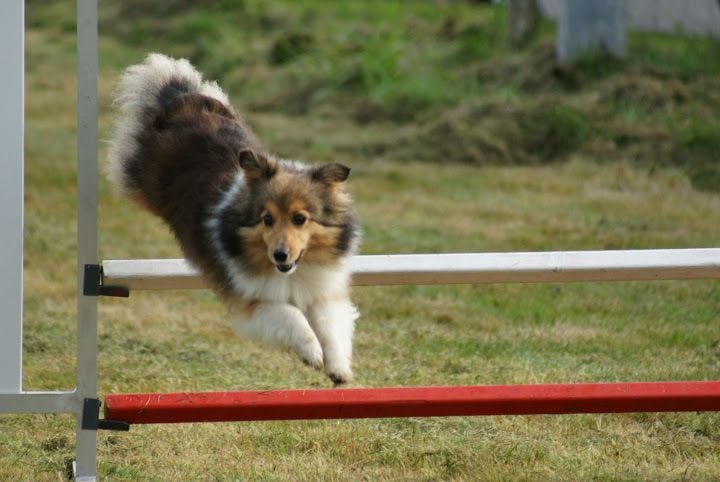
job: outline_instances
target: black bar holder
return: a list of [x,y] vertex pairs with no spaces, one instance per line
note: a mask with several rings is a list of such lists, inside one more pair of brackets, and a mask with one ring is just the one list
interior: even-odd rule
[[129,423],[122,421],[100,419],[99,416],[101,403],[99,399],[95,398],[85,398],[83,402],[83,407],[81,427],[84,430],[102,430],[125,431],[129,431]]
[[104,286],[102,283],[102,269],[101,265],[95,264],[86,264],[84,267],[83,290],[83,295],[89,296],[129,297],[129,289],[122,286]]

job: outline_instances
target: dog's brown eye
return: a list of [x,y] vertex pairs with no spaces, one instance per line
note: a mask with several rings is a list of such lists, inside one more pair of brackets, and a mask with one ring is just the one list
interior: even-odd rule
[[262,222],[268,227],[273,225],[274,221],[273,217],[270,214],[266,214],[262,216]]
[[293,215],[292,220],[293,224],[297,226],[301,226],[305,223],[307,219],[306,216],[300,213],[295,213],[297,214]]

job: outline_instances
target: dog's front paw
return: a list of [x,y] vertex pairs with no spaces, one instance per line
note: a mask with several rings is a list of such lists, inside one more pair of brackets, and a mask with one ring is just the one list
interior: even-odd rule
[[334,388],[342,387],[343,386],[350,382],[352,378],[352,374],[348,377],[340,375],[333,373],[332,373],[328,375],[330,379],[333,383]]
[[323,352],[319,341],[314,337],[306,340],[306,342],[295,347],[295,350],[298,355],[305,364],[319,370],[323,369]]
[[346,384],[352,381],[353,377],[352,370],[348,367],[344,368],[336,367],[326,366],[326,373],[332,382],[335,387],[341,386]]

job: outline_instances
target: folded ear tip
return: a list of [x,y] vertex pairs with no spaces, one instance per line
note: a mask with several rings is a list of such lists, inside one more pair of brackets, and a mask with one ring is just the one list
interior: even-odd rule
[[258,178],[263,177],[269,180],[276,173],[277,167],[275,162],[267,157],[262,153],[258,152],[253,149],[247,148],[239,152],[237,157],[239,166],[244,170],[249,177],[254,177]]
[[239,162],[242,167],[253,165],[257,165],[258,161],[256,153],[251,149],[244,149],[239,152],[237,157]]
[[341,180],[343,181],[347,179],[351,171],[351,168],[342,164],[337,164],[337,165],[339,169],[339,175],[342,179]]
[[326,183],[337,183],[345,181],[348,177],[351,170],[349,167],[339,163],[328,163],[320,166],[312,170],[312,176],[313,180],[320,181]]

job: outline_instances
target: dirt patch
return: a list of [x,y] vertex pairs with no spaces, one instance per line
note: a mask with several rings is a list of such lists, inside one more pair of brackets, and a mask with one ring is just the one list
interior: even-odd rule
[[640,123],[628,123],[620,121],[611,121],[602,125],[602,133],[593,137],[583,148],[582,154],[601,162],[613,160],[623,160],[630,161],[650,167],[673,165],[672,159],[675,140],[672,132],[667,127],[649,125]]
[[648,67],[632,67],[614,59],[583,60],[573,65],[561,65],[555,61],[552,49],[544,44],[526,55],[487,62],[475,71],[483,83],[510,85],[533,96],[522,95],[507,101],[479,100],[447,110],[421,122],[417,128],[395,139],[364,147],[363,152],[379,152],[388,157],[436,162],[461,162],[477,164],[538,164],[562,161],[573,154],[601,161],[626,160],[651,169],[669,166],[684,168],[695,187],[720,192],[720,124],[713,120],[720,106],[720,79],[713,77],[683,78]]
[[444,114],[408,135],[384,144],[385,155],[408,160],[423,160],[437,162],[464,162],[482,165],[489,164],[540,164],[562,160],[570,153],[578,149],[588,138],[590,131],[589,119],[583,112],[556,97],[532,103],[504,102],[497,101],[479,102],[457,108]]
[[636,106],[651,111],[675,105],[680,105],[688,101],[690,97],[688,89],[684,83],[675,79],[662,79],[642,73],[630,73],[610,80],[603,85],[601,91],[601,102],[617,106]]
[[601,55],[578,60],[572,63],[559,63],[556,58],[554,42],[545,42],[525,52],[498,57],[470,68],[478,82],[482,85],[511,85],[525,92],[534,93],[552,91],[561,91],[574,92],[588,87],[595,82],[612,76],[625,69],[625,64],[622,60],[609,56]]

